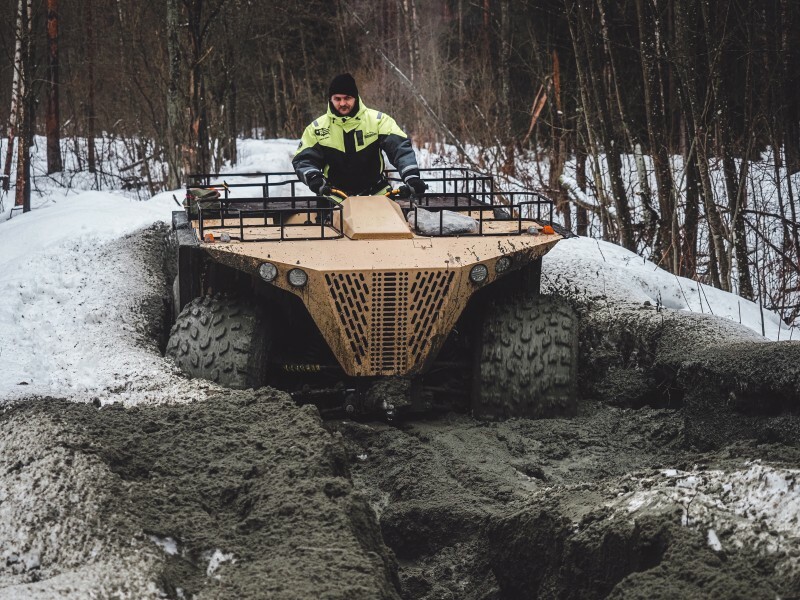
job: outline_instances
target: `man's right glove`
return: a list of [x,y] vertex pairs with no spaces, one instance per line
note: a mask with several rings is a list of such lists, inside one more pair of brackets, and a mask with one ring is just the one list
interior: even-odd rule
[[315,172],[307,178],[307,184],[309,188],[314,194],[322,196],[331,195],[332,187],[326,179],[319,172]]
[[415,196],[420,197],[424,194],[428,187],[422,179],[419,176],[413,175],[406,178],[405,183],[412,191]]

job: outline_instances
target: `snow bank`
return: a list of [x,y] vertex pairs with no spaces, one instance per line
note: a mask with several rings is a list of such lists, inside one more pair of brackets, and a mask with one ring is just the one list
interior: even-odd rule
[[590,238],[571,238],[560,242],[543,259],[543,287],[573,289],[589,297],[604,297],[621,302],[643,303],[648,302],[655,306],[701,314],[709,314],[742,324],[770,340],[800,339],[798,333],[783,323],[778,315],[736,295],[670,273],[651,262],[617,245]]
[[180,396],[197,396],[160,355],[154,341],[146,338],[141,307],[146,297],[157,292],[162,282],[161,265],[154,265],[139,249],[143,229],[159,221],[169,221],[174,205],[170,195],[163,194],[146,202],[133,201],[117,194],[89,192],[74,196],[43,197],[36,210],[2,222],[0,241],[0,312],[0,365],[4,374],[0,381],[0,400],[32,395],[48,395],[102,401],[116,393],[115,399],[132,402],[154,400],[172,392]]

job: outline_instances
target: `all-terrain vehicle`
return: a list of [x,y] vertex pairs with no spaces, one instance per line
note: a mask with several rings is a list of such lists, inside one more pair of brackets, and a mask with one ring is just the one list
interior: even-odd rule
[[[186,209],[173,213],[173,231],[178,244],[178,269],[174,287],[175,319],[166,352],[185,373],[237,388],[271,385],[288,391],[299,403],[313,402],[323,411],[342,410],[349,414],[380,411],[391,417],[401,410],[463,407],[486,417],[568,415],[575,410],[577,334],[574,314],[565,304],[539,294],[542,256],[560,240],[550,200],[535,192],[499,192],[493,178],[464,168],[437,168],[422,171],[430,190],[422,198],[404,197],[402,186],[386,196],[320,198],[310,194],[293,173],[193,175],[188,182]],[[391,183],[399,182],[396,173],[387,173]]]

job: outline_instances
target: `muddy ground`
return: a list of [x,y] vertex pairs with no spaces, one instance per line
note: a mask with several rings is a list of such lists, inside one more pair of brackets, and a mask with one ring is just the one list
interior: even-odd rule
[[[755,545],[735,550],[733,535],[726,540],[723,551],[715,551],[707,544],[708,523],[686,524],[686,505],[674,499],[633,512],[619,504],[636,491],[653,489],[672,472],[736,472],[755,459],[796,470],[800,453],[796,447],[756,439],[740,440],[706,453],[687,448],[685,413],[681,410],[644,408],[636,410],[611,407],[598,402],[584,401],[577,418],[533,421],[513,420],[502,423],[477,422],[465,415],[450,415],[424,422],[410,422],[398,427],[348,422],[329,423],[329,429],[342,434],[350,455],[354,483],[367,494],[380,522],[383,538],[398,558],[404,598],[753,598],[796,597],[800,591],[797,554],[758,553]],[[783,542],[788,549],[799,540],[791,534]]]
[[[581,401],[577,418],[486,422],[456,412],[393,423],[322,420],[313,407],[299,407],[277,390],[232,392],[184,382],[150,404],[71,402],[55,398],[31,398],[0,406],[0,598],[326,598],[330,599],[705,598],[800,598],[800,375],[800,344],[766,344],[736,326],[705,317],[687,316],[587,295],[565,294],[581,317]],[[164,331],[152,325],[164,309],[165,282],[142,305],[151,345]],[[148,258],[158,266],[164,258],[157,228],[145,238]]]
[[102,408],[50,398],[30,399],[5,410],[0,421],[0,536],[3,543],[0,570],[0,598],[396,598],[397,566],[381,539],[373,514],[351,483],[343,444],[325,431],[314,408],[298,408],[285,394],[266,390],[226,393],[199,403],[125,408],[114,404]]
[[[714,450],[696,451],[686,445],[686,413],[680,409],[626,409],[584,400],[575,419],[480,422],[460,413],[398,423],[321,421],[312,407],[297,407],[282,392],[231,392],[196,403],[128,408],[75,403],[50,398],[31,399],[6,409],[0,419],[0,598],[467,598],[791,598],[800,595],[800,555],[795,526],[744,517],[719,506],[727,497],[716,488],[755,465],[770,469],[760,476],[799,477],[800,451],[795,445],[770,442],[769,426],[754,438],[734,440]],[[692,476],[705,480],[682,497],[673,495]],[[713,509],[733,516],[734,521],[714,520]],[[708,544],[712,527],[722,548]],[[653,495],[647,502],[634,499],[641,493]]]

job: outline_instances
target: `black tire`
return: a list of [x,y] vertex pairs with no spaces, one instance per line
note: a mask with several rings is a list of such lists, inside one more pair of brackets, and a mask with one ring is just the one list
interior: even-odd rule
[[475,384],[473,392],[473,414],[480,418],[504,418],[515,417],[538,418],[575,415],[577,406],[577,315],[566,303],[550,296],[514,296],[490,306],[485,315],[481,335],[481,345],[475,356]]
[[266,363],[270,334],[263,311],[232,296],[218,294],[194,299],[179,314],[171,331],[166,353],[184,373],[193,378],[208,379],[226,387],[237,389],[257,388],[265,384]]

